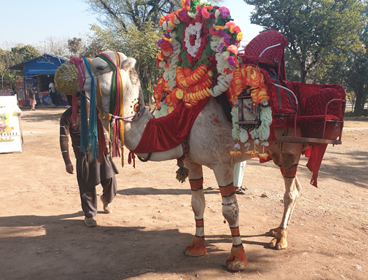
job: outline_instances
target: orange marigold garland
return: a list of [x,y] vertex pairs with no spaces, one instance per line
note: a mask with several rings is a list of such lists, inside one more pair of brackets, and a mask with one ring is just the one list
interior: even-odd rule
[[[265,78],[260,68],[249,65],[247,66],[242,66],[234,72],[234,77],[227,92],[230,101],[234,106],[232,110],[233,122],[233,128],[232,133],[234,140],[244,143],[244,145],[248,150],[244,153],[251,156],[265,157],[264,150],[261,154],[254,148],[252,151],[248,142],[250,136],[254,141],[255,146],[260,144],[264,147],[269,145],[267,140],[268,140],[270,133],[270,126],[272,122],[272,113],[271,109],[268,105],[269,97],[267,93],[267,88]],[[237,101],[238,96],[246,87],[250,87],[251,91],[251,98],[255,104],[261,104],[261,109],[260,113],[261,125],[257,128],[250,131],[249,132],[235,123],[239,121]],[[231,150],[230,154],[235,156],[240,154],[239,153],[240,146],[238,142],[234,147],[235,152]]]

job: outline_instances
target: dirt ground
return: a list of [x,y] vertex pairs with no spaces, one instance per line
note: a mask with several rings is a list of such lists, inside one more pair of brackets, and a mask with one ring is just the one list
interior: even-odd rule
[[[194,216],[191,207],[190,187],[188,182],[181,184],[175,179],[176,161],[142,163],[136,160],[136,169],[127,163],[128,153],[125,149],[125,167],[121,167],[120,158],[114,159],[121,173],[117,176],[118,193],[113,202],[113,214],[103,214],[100,199],[96,229],[84,226],[76,177],[66,173],[59,147],[59,117],[66,108],[41,108],[36,111],[23,110],[22,124],[24,136],[23,153],[0,154],[1,171],[0,214],[0,279],[18,279],[185,279],[368,279],[368,119],[346,119],[342,145],[329,145],[320,169],[318,189],[309,184],[311,174],[306,166],[307,158],[301,160],[298,174],[303,188],[288,231],[289,248],[278,252],[267,247],[272,238],[266,234],[270,228],[278,226],[282,215],[283,181],[278,169],[272,162],[261,164],[255,159],[247,162],[243,183],[248,188],[245,195],[238,195],[240,210],[240,231],[249,264],[245,271],[234,273],[228,271],[221,265],[229,255],[231,247],[230,231],[221,213],[221,198],[214,175],[210,169],[204,168],[204,185],[206,201],[205,222],[206,245],[209,253],[204,256],[195,258],[183,256],[183,248],[191,243],[195,229]],[[97,186],[100,195],[103,188]]]

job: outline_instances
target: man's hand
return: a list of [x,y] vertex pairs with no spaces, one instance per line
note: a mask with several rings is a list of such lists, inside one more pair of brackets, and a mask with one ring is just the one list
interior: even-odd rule
[[70,163],[66,165],[66,171],[70,174],[74,174],[74,170],[73,165],[74,164]]

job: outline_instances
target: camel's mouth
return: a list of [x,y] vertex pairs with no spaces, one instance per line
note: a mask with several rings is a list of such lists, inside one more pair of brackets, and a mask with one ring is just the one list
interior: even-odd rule
[[67,95],[72,95],[76,93],[79,89],[80,87],[80,83],[78,77],[78,73],[77,69],[74,64],[73,64],[68,61],[67,61],[59,67],[57,69],[54,76],[55,84],[56,89],[60,92]]

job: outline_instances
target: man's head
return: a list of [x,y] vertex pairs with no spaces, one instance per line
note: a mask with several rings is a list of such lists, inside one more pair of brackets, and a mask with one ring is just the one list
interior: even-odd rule
[[[80,107],[80,92],[78,92],[76,93],[77,101],[77,106]],[[72,95],[67,95],[67,100],[70,106],[72,106]],[[81,92],[84,94],[84,91]]]

